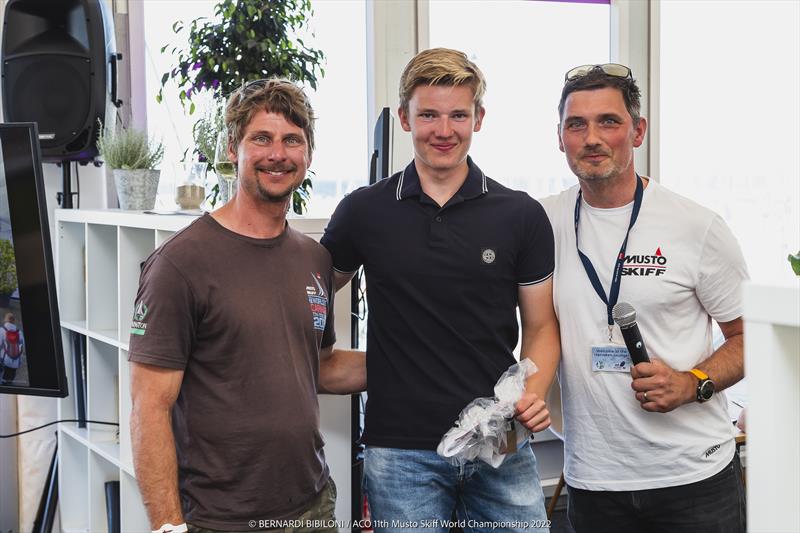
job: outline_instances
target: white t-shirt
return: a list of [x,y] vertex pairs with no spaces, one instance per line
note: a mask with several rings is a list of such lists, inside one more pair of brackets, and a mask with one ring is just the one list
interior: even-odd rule
[[[560,323],[562,354],[559,376],[561,385],[565,446],[565,479],[570,486],[590,490],[640,490],[681,485],[703,480],[721,471],[735,452],[734,433],[724,393],[716,393],[709,402],[686,404],[666,414],[643,411],[632,390],[630,373],[592,371],[591,345],[608,342],[607,308],[593,288],[576,251],[574,221],[574,209],[579,187],[574,187],[542,201],[553,226],[556,248],[554,283],[554,305]],[[737,242],[721,218],[709,210],[649,180],[638,219],[630,234],[618,302],[628,302],[637,310],[637,322],[651,359],[657,357],[676,370],[689,371],[712,354],[712,318],[722,323],[742,316],[741,282],[747,278],[746,266]],[[581,251],[589,257],[608,296],[615,261],[629,223],[633,204],[613,209],[595,209],[582,200],[579,233]],[[614,342],[624,345],[619,328],[614,326]]]

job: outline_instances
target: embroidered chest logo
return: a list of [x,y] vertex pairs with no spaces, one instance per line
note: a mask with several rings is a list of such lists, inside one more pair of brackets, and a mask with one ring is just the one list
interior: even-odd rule
[[311,276],[313,284],[306,286],[306,292],[312,314],[313,324],[314,329],[320,331],[324,331],[326,323],[328,299],[325,291],[320,282],[321,276],[319,272],[315,273],[311,272]]
[[144,320],[149,309],[145,303],[140,301],[136,306],[134,312],[130,333],[137,335],[145,335],[147,324]]
[[624,276],[661,276],[666,273],[668,261],[659,246],[653,255],[626,255],[621,274]]
[[493,264],[496,259],[496,251],[490,248],[484,248],[481,253],[481,258],[484,263],[489,264]]

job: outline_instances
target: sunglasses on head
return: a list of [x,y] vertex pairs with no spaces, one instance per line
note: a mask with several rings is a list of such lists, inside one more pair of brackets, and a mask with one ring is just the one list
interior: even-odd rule
[[268,78],[263,78],[261,79],[251,80],[243,83],[242,85],[242,89],[245,90],[251,87],[256,86],[261,86],[266,85],[266,83],[270,81]]
[[610,76],[624,78],[632,78],[632,72],[630,68],[624,65],[613,63],[608,63],[604,64],[583,65],[570,69],[565,75],[565,83],[587,75],[596,69],[602,70],[606,74]]
[[242,82],[240,89],[238,89],[238,93],[236,93],[237,101],[241,101],[251,92],[250,89],[255,88],[262,88],[271,80],[267,78],[263,78],[261,79],[251,80],[246,82]]

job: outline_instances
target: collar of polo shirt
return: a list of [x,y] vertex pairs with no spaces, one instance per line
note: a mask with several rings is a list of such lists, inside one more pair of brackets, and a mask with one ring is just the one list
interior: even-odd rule
[[[470,200],[488,192],[486,176],[474,163],[469,155],[467,158],[468,170],[468,174],[466,179],[454,197],[460,197],[461,200]],[[396,190],[396,199],[401,200],[415,196],[419,197],[422,193],[419,177],[413,159],[406,168],[402,171]]]

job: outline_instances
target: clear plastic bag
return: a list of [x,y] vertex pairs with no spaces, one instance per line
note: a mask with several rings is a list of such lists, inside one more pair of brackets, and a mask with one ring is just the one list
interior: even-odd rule
[[[458,466],[476,459],[482,460],[496,468],[503,462],[507,454],[502,452],[506,449],[509,420],[513,420],[516,402],[522,397],[528,377],[537,371],[536,365],[530,360],[526,358],[512,366],[500,377],[494,388],[495,396],[490,398],[478,398],[469,403],[461,412],[454,426],[444,435],[437,448],[437,453],[452,464]],[[529,438],[531,432],[520,424],[514,423],[516,431],[516,442],[511,445],[516,447]]]

